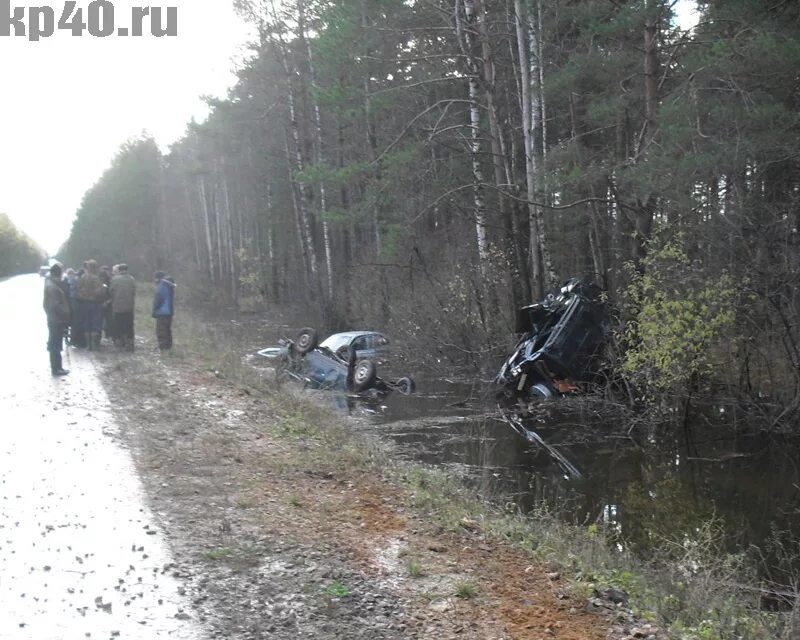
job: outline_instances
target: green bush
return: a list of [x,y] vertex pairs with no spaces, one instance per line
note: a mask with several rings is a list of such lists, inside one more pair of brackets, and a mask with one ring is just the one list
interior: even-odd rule
[[625,351],[622,368],[629,380],[649,398],[664,392],[687,390],[693,381],[711,373],[713,366],[713,354],[734,322],[734,302],[736,294],[731,278],[726,272],[714,277],[706,276],[698,265],[693,264],[677,243],[671,243],[649,254],[639,271],[629,265],[631,283],[624,292],[629,318],[622,336]]

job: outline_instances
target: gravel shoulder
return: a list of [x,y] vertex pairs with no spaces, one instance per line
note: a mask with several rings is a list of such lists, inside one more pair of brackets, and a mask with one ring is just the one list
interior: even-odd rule
[[107,350],[96,357],[125,444],[130,448],[152,506],[176,558],[173,568],[194,608],[190,615],[207,629],[209,637],[235,639],[275,638],[354,639],[409,638],[541,639],[590,640],[625,636],[612,607],[590,611],[559,574],[535,562],[527,553],[484,531],[479,521],[466,518],[447,528],[430,511],[435,508],[400,473],[384,471],[381,461],[392,458],[384,443],[367,441],[348,429],[345,419],[318,408],[311,397],[294,387],[260,388],[209,369],[201,356],[187,352],[160,356],[146,341],[132,354]]

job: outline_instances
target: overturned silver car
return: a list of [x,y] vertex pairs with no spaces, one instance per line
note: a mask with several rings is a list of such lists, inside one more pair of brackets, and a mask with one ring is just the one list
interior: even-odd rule
[[413,379],[407,376],[394,380],[384,380],[378,376],[376,359],[386,353],[389,341],[385,335],[371,331],[354,331],[330,335],[324,342],[318,342],[317,332],[311,328],[303,328],[295,340],[283,339],[278,347],[270,347],[260,350],[257,354],[276,359],[276,375],[278,379],[293,378],[313,388],[328,389],[360,394],[382,395],[394,391],[407,395],[412,394],[416,387]]
[[557,294],[550,294],[541,301],[521,308],[517,316],[517,333],[522,334],[512,353],[503,364],[495,379],[504,395],[520,397],[549,397],[580,390],[582,385],[596,380],[602,352],[609,330],[609,310],[601,289],[595,284],[576,278],[566,282]]

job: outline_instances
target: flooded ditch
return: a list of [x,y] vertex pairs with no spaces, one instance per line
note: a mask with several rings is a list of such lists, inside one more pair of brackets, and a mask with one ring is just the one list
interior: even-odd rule
[[[354,428],[385,437],[396,444],[398,455],[426,464],[446,467],[461,477],[482,496],[526,513],[543,507],[572,524],[604,526],[635,549],[648,552],[657,544],[687,543],[712,519],[723,532],[729,549],[739,551],[758,547],[764,559],[764,572],[770,576],[776,561],[768,546],[776,536],[792,542],[800,533],[800,440],[734,428],[721,407],[698,417],[684,429],[669,425],[638,425],[632,430],[624,417],[604,414],[583,397],[547,400],[532,406],[529,415],[513,414],[516,425],[511,423],[486,394],[487,381],[412,370],[418,391],[409,397],[394,393],[379,401],[363,401],[334,392],[314,392],[317,400],[352,418]],[[247,359],[254,366],[269,366],[257,357]],[[794,572],[800,567],[795,557],[791,568]]]
[[577,398],[543,401],[527,416],[513,415],[518,425],[539,437],[525,437],[504,418],[501,409],[476,401],[454,407],[473,390],[470,384],[448,384],[418,377],[418,396],[389,396],[380,412],[363,415],[358,423],[393,440],[405,456],[425,463],[446,466],[457,472],[482,495],[527,512],[543,507],[574,524],[607,526],[633,546],[645,549],[656,539],[668,542],[682,542],[713,518],[726,530],[731,549],[744,549],[751,545],[763,547],[775,532],[784,532],[795,538],[800,531],[800,442],[763,434],[741,435],[719,421],[713,424],[699,422],[683,430],[654,426],[645,433],[639,428],[629,434],[626,425],[593,412],[584,400]]

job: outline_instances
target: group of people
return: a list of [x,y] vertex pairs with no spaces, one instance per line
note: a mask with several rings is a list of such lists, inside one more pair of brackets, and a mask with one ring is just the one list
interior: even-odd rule
[[[69,268],[65,271],[59,263],[51,265],[44,287],[44,309],[47,316],[49,334],[47,348],[49,352],[51,372],[56,377],[69,373],[63,367],[61,354],[65,337],[72,347],[100,350],[104,334],[118,348],[130,351],[134,350],[134,315],[136,291],[136,282],[125,263],[109,267],[98,267],[96,260],[90,258],[79,271]],[[156,286],[153,299],[152,315],[156,320],[156,335],[159,349],[163,351],[172,348],[172,318],[174,314],[174,280],[163,271],[157,271],[154,276]]]

